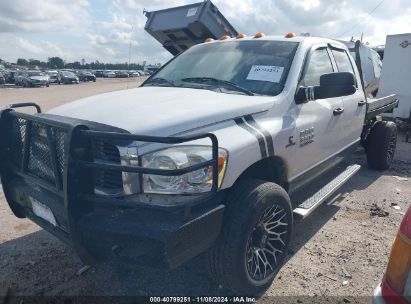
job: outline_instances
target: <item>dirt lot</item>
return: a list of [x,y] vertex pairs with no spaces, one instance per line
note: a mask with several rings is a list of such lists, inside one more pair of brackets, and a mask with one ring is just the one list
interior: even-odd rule
[[[364,168],[341,189],[341,193],[322,206],[307,220],[296,224],[295,233],[288,260],[276,278],[263,301],[272,301],[271,296],[279,296],[294,303],[298,302],[317,301],[325,296],[331,302],[370,302],[373,290],[383,274],[392,243],[402,217],[411,202],[411,146],[401,137],[392,169],[383,173],[367,169],[363,153],[357,152],[352,159]],[[10,287],[11,295],[46,295],[50,296],[101,295],[149,295],[153,296],[210,295],[224,295],[229,293],[215,284],[193,262],[182,268],[171,271],[143,267],[137,268],[109,263],[98,265],[80,275],[76,274],[83,266],[72,250],[28,220],[20,220],[14,217],[8,207],[1,191],[0,198],[0,283]],[[46,110],[70,100],[99,93],[138,86],[138,81],[104,80],[96,83],[35,89],[0,88],[0,106],[13,102],[24,101],[36,101]],[[389,214],[385,217],[373,216],[371,211],[376,205]],[[393,204],[398,205],[402,210],[394,210]]]
[[34,102],[39,103],[44,111],[51,109],[67,102],[90,96],[108,92],[138,87],[146,77],[137,77],[139,78],[117,79],[98,78],[96,82],[88,82],[70,85],[51,85],[47,88],[24,88],[13,86],[0,87],[0,107],[3,107],[8,104],[19,102]]

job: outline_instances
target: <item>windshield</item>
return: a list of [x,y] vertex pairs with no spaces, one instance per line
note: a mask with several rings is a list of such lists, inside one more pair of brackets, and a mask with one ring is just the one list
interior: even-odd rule
[[60,73],[64,76],[69,77],[75,77],[74,73],[65,71],[63,71]]
[[[200,84],[205,85],[224,86],[225,89],[249,92],[254,94],[275,96],[281,93],[298,44],[294,42],[278,41],[268,41],[264,40],[256,41],[244,41],[216,42],[193,47],[174,59],[143,85],[190,87]],[[226,85],[231,83],[231,87]]]
[[36,71],[29,71],[28,74],[28,76],[44,76],[44,74],[40,72]]

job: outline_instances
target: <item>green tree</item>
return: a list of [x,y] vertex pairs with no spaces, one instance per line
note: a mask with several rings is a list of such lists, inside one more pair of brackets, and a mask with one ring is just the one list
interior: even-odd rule
[[26,66],[28,65],[28,61],[26,59],[20,58],[19,58],[16,63],[18,63],[16,64],[22,66]]
[[41,66],[41,64],[40,60],[33,59],[29,59],[28,64],[29,66],[33,67],[37,66],[37,67]]
[[50,57],[47,62],[47,66],[51,68],[64,68],[64,60],[59,57]]

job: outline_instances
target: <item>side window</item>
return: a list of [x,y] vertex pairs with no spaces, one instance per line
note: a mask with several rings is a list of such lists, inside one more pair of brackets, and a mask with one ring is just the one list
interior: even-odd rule
[[332,49],[332,53],[335,59],[337,66],[339,72],[350,72],[354,74],[354,71],[350,60],[347,53],[346,52],[342,50],[338,50]]
[[[337,66],[339,72],[349,72],[355,75],[353,67],[349,57],[346,51],[342,50],[340,50],[332,49],[332,53],[336,62]],[[351,56],[355,56],[355,54]]]
[[302,82],[302,86],[320,86],[320,77],[321,75],[334,72],[330,57],[328,53],[326,48],[322,48],[314,51],[309,59],[308,65],[305,72]]

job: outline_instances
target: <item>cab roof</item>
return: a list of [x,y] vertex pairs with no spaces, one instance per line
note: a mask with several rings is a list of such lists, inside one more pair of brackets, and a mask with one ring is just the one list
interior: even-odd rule
[[268,36],[264,36],[260,38],[256,38],[252,35],[253,36],[247,36],[244,38],[228,38],[224,40],[215,40],[210,43],[226,43],[236,41],[248,41],[252,40],[265,41],[275,41],[294,42],[301,43],[308,47],[312,47],[310,46],[323,43],[328,44],[332,44],[336,46],[339,46],[345,49],[346,47],[344,44],[336,40],[331,39],[322,37],[302,36],[295,36],[291,38],[287,38],[283,36],[278,36],[272,35]]

